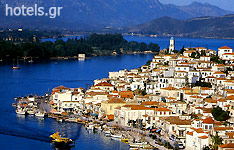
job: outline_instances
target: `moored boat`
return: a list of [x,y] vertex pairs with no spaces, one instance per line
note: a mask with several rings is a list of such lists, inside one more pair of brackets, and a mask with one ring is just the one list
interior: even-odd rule
[[12,103],[12,107],[16,107],[17,105],[14,103]]
[[37,117],[44,118],[45,114],[45,113],[38,111],[40,112],[35,113],[36,118]]
[[129,143],[129,146],[132,147],[142,148],[149,145],[148,144],[147,142],[139,142],[137,143]]
[[32,110],[28,110],[27,113],[29,115],[35,115],[35,112]]
[[52,145],[56,148],[63,149],[69,149],[75,145],[73,144],[75,144],[73,140],[68,138],[63,137],[58,133],[60,132],[57,132],[51,135],[50,136],[51,141]]
[[17,109],[16,112],[17,114],[21,115],[25,115],[27,113],[25,111],[21,109]]
[[112,138],[116,138],[121,139],[122,137],[123,136],[119,134],[119,135],[112,134],[111,136]]

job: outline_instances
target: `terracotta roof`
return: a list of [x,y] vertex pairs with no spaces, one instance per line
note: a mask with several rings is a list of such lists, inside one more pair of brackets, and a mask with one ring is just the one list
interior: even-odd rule
[[187,134],[193,136],[193,132],[187,132]]
[[113,85],[107,82],[102,82],[95,85],[96,86],[113,86]]
[[219,145],[219,147],[224,148],[234,148],[234,143],[231,143],[227,144]]
[[121,98],[134,98],[134,95],[132,91],[120,91],[119,94]]
[[226,74],[224,72],[218,71],[213,74]]
[[205,136],[200,136],[199,138],[203,139],[207,139],[209,137],[207,136],[203,135]]
[[156,111],[172,111],[170,109],[166,108],[156,108]]
[[59,92],[60,92],[60,89],[53,89],[52,92],[52,94]]
[[185,87],[181,88],[181,90],[190,90],[192,89],[188,87]]
[[131,110],[154,110],[154,108],[144,107],[146,106],[140,105],[132,105],[131,108]]
[[214,127],[214,130],[217,131],[231,130],[233,130],[233,127]]
[[214,119],[213,121],[212,117],[209,117],[205,119],[204,118],[203,123],[208,124],[214,124]]
[[168,97],[165,99],[176,100],[176,98],[172,97]]
[[70,88],[65,87],[62,85],[53,89],[67,90]]
[[142,105],[152,105],[150,106],[154,105],[152,106],[158,106],[159,104],[159,102],[153,101],[145,101],[140,104]]
[[206,87],[201,87],[201,90],[210,90],[210,88]]
[[215,66],[224,67],[224,65],[223,64],[219,64]]
[[164,118],[166,121],[170,122],[170,124],[183,125],[191,125],[191,121],[189,120],[182,120],[177,116],[172,116]]
[[114,115],[107,115],[108,120],[114,120]]
[[197,128],[192,128],[195,132],[200,133],[204,133],[203,129],[201,128],[199,128],[195,129]]
[[232,48],[225,46],[221,47],[218,49],[232,49]]
[[111,97],[109,101],[107,102],[110,103],[127,103],[121,98],[115,97]]
[[234,134],[234,132],[227,132],[225,133],[228,137],[229,135],[229,138],[233,138]]
[[222,98],[221,98],[217,100],[220,102],[226,102],[228,101]]
[[178,90],[176,88],[172,87],[166,87],[168,88],[163,88],[161,89],[168,90]]
[[234,100],[234,95],[229,95],[231,96],[227,96],[227,100]]

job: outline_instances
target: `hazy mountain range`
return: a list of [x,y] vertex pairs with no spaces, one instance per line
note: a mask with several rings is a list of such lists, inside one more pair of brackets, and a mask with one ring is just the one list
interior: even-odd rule
[[181,20],[169,17],[165,17],[159,18],[144,24],[133,26],[126,28],[125,28],[124,32],[131,32],[143,34],[156,34],[160,36],[175,36],[190,37],[221,38],[234,38],[234,15],[224,15],[226,16],[216,17],[202,17],[185,20]]
[[[138,24],[142,24],[158,18],[166,16],[171,17],[178,19],[187,19],[195,17],[206,16],[220,16],[233,13],[232,12],[224,10],[216,6],[195,2],[189,5],[185,6],[178,6],[170,4],[163,4],[158,0],[0,0],[0,21],[1,19],[0,27],[5,28],[14,28],[21,27],[28,28],[51,29],[63,29],[88,30],[96,30],[107,26],[114,27],[126,26],[130,26]],[[52,19],[45,17],[5,17],[5,4],[7,4],[10,6],[19,6],[23,5],[30,6],[34,6],[34,4],[38,4],[39,6],[43,6],[47,8],[52,6],[63,7],[62,16]]]

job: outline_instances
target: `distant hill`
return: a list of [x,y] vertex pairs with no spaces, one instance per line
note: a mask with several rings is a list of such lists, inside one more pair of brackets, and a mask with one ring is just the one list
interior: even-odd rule
[[[172,17],[178,19],[185,19],[202,16],[217,16],[224,15],[232,13],[215,6],[207,4],[199,3],[193,3],[187,6],[178,6],[170,4],[163,4],[158,0],[0,0],[0,18],[1,22],[0,27],[5,28],[13,28],[22,27],[29,28],[50,29],[87,30],[96,30],[105,27],[113,27],[126,26],[140,24],[150,21],[156,18],[167,16]],[[53,6],[60,7],[62,6],[63,8],[61,17],[58,17],[54,19],[50,19],[47,17],[5,17],[5,4],[7,4],[10,6],[34,6],[34,3],[47,8]]]
[[216,17],[202,17],[185,20],[181,20],[169,17],[165,17],[159,18],[144,24],[129,27],[124,30],[124,32],[130,32],[144,34],[156,34],[160,36],[174,36],[193,37],[214,38],[234,38],[234,15],[224,15],[226,16]]

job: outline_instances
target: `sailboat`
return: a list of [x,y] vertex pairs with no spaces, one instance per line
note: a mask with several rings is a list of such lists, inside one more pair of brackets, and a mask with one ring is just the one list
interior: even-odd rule
[[20,69],[20,67],[18,65],[18,56],[17,59],[17,65],[15,67],[14,63],[14,59],[13,61],[13,65],[12,69],[15,70]]

